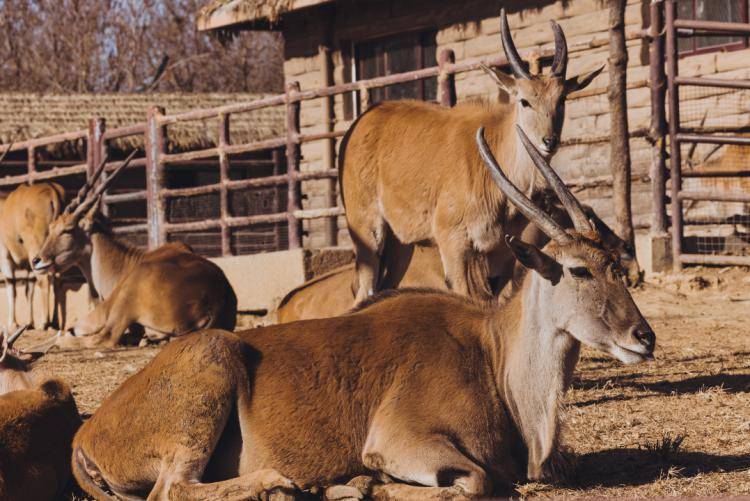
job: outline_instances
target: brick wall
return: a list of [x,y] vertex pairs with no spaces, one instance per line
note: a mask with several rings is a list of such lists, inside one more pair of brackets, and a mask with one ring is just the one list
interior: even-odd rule
[[[390,0],[363,2],[347,2],[289,15],[284,20],[286,80],[299,80],[302,89],[320,87],[323,75],[317,48],[323,43],[332,48],[334,83],[348,82],[351,72],[348,54],[353,41],[424,29],[437,29],[438,54],[444,48],[453,49],[457,61],[497,54],[502,51],[499,30],[499,5],[496,1]],[[564,1],[536,1],[533,8],[519,8],[524,2],[506,2],[514,40],[520,52],[553,47],[550,19],[558,20],[565,32],[570,50],[569,75],[589,71],[608,62],[608,14],[606,2],[598,0],[570,0]],[[578,193],[606,220],[612,220],[611,187],[607,182],[610,175],[609,147],[607,141],[562,146],[552,163],[567,182],[585,180],[603,185],[579,189]],[[628,113],[631,132],[647,128],[651,117],[648,83],[648,46],[637,34],[648,24],[648,0],[629,0],[626,12],[626,34],[629,57],[628,74]],[[606,69],[588,88],[569,98],[562,142],[586,138],[606,138],[610,128],[607,95],[608,75]],[[707,113],[706,124],[731,123],[750,124],[750,106],[745,91],[704,91],[683,96],[683,118],[698,121]],[[750,70],[746,63],[750,50],[728,53],[713,53],[683,58],[679,73],[690,76],[718,74],[723,77],[750,78]],[[651,219],[650,184],[647,177],[650,165],[649,145],[644,138],[632,138],[631,143],[633,173],[640,178],[633,185],[634,218],[637,227],[645,227]],[[457,98],[461,100],[479,97],[503,98],[492,81],[480,71],[456,75]],[[329,185],[325,180],[303,183],[304,208],[324,207]],[[303,132],[321,131],[322,103],[318,100],[303,103],[301,119]],[[302,145],[303,170],[322,168],[323,143]],[[306,246],[317,247],[323,244],[323,221],[309,221],[303,227],[309,233],[304,242]],[[336,95],[334,106],[337,130],[345,130],[349,124],[344,102],[353,97]],[[348,242],[344,218],[339,219],[339,242],[345,246]],[[712,160],[716,163],[722,156],[737,153],[726,150]]]

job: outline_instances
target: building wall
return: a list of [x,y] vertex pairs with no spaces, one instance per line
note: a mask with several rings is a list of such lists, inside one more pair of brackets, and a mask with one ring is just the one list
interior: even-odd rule
[[[443,48],[452,48],[458,61],[496,55],[502,52],[499,29],[499,4],[493,1],[403,0],[378,0],[341,3],[286,15],[283,25],[285,41],[285,75],[287,81],[299,81],[302,89],[317,88],[323,83],[319,45],[331,47],[334,83],[349,82],[351,73],[350,43],[404,32],[437,29],[438,55]],[[607,95],[608,75],[606,69],[586,90],[570,96],[563,131],[563,145],[554,158],[553,165],[567,182],[587,182],[577,189],[578,195],[590,203],[605,220],[611,220],[612,212],[608,135],[610,128]],[[599,0],[535,1],[533,9],[526,6],[531,2],[506,1],[514,41],[521,52],[551,48],[553,44],[549,21],[554,18],[564,28],[570,51],[568,75],[589,71],[608,62],[608,4]],[[626,11],[626,31],[628,54],[628,113],[631,132],[642,132],[648,128],[651,115],[649,88],[648,46],[637,34],[648,25],[648,0],[629,0]],[[729,123],[748,124],[750,120],[747,92],[708,90],[683,94],[683,120],[698,121],[707,112],[706,124]],[[645,228],[650,221],[651,203],[648,173],[650,165],[650,144],[643,137],[631,139],[634,216],[636,227]],[[750,49],[739,52],[712,53],[684,58],[680,66],[681,75],[718,75],[746,79],[750,71],[746,64]],[[477,97],[504,98],[491,80],[479,70],[456,75],[458,101]],[[327,182],[308,182],[303,185],[304,208],[325,207]],[[303,131],[320,131],[322,105],[320,101],[303,102],[301,119]],[[303,170],[322,168],[323,143],[303,145]],[[305,246],[323,246],[322,220],[305,223]],[[334,110],[337,130],[345,130],[350,123],[344,99],[353,99],[348,96],[336,96]],[[339,243],[348,244],[344,219],[339,218]]]

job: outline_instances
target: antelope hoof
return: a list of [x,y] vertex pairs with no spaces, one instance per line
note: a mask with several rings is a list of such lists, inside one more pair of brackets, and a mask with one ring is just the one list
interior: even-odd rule
[[349,485],[333,485],[325,490],[325,499],[333,501],[333,500],[342,501],[359,500],[364,498],[364,494],[356,487]]

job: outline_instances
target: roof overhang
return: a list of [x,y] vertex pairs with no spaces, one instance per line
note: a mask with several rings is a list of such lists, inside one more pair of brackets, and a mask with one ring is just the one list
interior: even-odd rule
[[281,11],[264,2],[248,2],[248,0],[227,0],[217,7],[209,8],[210,4],[199,11],[196,23],[199,31],[205,31],[221,29],[229,29],[242,27],[267,28],[271,27],[281,14],[332,2],[335,0],[292,0]]

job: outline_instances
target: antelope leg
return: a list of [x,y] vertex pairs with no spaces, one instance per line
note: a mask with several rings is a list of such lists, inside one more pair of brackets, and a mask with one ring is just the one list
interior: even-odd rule
[[206,483],[194,482],[173,471],[160,476],[154,489],[148,497],[148,501],[174,500],[189,501],[221,499],[227,501],[236,501],[268,499],[280,500],[285,499],[294,499],[291,494],[295,489],[293,482],[274,469],[263,469],[252,472],[233,479],[212,483]]
[[402,429],[394,432],[387,430],[373,428],[370,432],[362,455],[365,466],[393,478],[422,485],[426,487],[399,485],[388,488],[379,487],[383,494],[390,494],[395,499],[402,499],[406,496],[416,499],[435,496],[464,497],[485,496],[491,494],[491,482],[482,468],[458,450],[447,437],[438,434],[418,435]]

